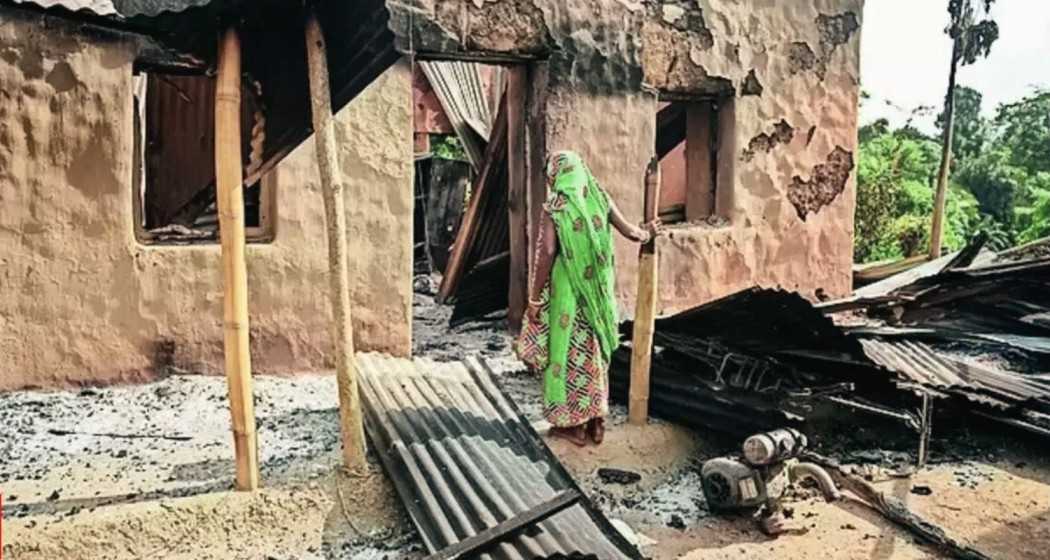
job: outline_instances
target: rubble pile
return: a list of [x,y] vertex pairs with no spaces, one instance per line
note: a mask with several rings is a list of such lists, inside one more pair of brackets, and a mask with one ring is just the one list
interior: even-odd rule
[[[1044,289],[1050,279],[1050,258],[1043,256],[1019,260],[985,251],[980,238],[959,253],[934,261],[865,287],[849,298],[813,305],[794,292],[753,288],[656,322],[651,404],[652,414],[702,429],[713,429],[739,436],[786,425],[803,426],[829,405],[834,410],[848,409],[859,414],[834,414],[839,422],[861,422],[865,414],[896,420],[920,435],[919,462],[924,463],[932,425],[965,417],[976,417],[1043,436],[1050,436],[1050,376],[1045,373],[1050,350],[1050,294]],[[626,344],[614,357],[611,375],[614,399],[626,400],[631,348]]]

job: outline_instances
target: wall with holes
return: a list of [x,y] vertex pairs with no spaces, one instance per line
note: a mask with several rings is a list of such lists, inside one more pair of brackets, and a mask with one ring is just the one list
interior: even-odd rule
[[[857,105],[859,90],[859,47],[863,0],[417,0],[387,3],[393,14],[391,22],[403,50],[458,56],[528,59],[546,82],[531,115],[542,119],[546,150],[572,149],[581,153],[595,175],[629,216],[641,220],[643,172],[654,148],[657,96],[698,97],[727,94],[735,115],[720,141],[718,171],[732,182],[720,200],[724,219],[679,225],[661,242],[660,307],[667,314],[755,285],[795,290],[810,298],[844,296],[851,288]],[[637,249],[622,240],[617,247],[619,300],[625,315],[634,311]]]
[[[0,20],[0,390],[145,380],[164,372],[169,365],[189,372],[222,373],[222,295],[219,245],[144,246],[133,235],[133,47],[118,40],[84,35],[65,21],[7,11]],[[359,349],[374,349],[404,355],[410,353],[411,325],[412,130],[411,77],[406,63],[393,66],[337,116],[341,162],[346,180],[349,233],[355,245],[351,257],[355,331]],[[247,247],[253,370],[263,373],[289,373],[335,367],[330,349],[327,261],[322,202],[311,140],[285,160],[269,178],[277,187],[276,240],[272,243]]]

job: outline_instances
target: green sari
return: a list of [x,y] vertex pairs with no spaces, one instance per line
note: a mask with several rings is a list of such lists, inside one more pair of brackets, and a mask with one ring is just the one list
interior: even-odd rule
[[[557,152],[549,161],[547,175],[553,179],[547,209],[555,224],[559,249],[554,262],[550,279],[549,311],[546,320],[549,326],[549,357],[544,373],[544,396],[548,405],[565,404],[567,397],[566,373],[569,367],[579,369],[587,359],[607,367],[612,353],[619,344],[617,311],[614,296],[613,246],[609,218],[609,199],[576,152]],[[583,340],[592,333],[597,339],[599,356],[585,355]],[[576,352],[569,351],[575,344]]]

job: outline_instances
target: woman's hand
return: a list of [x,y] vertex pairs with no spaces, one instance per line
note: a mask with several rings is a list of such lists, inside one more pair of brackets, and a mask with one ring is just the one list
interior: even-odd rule
[[648,243],[664,234],[664,228],[661,220],[658,218],[644,224],[639,227],[635,227],[635,232],[632,239],[643,245]]

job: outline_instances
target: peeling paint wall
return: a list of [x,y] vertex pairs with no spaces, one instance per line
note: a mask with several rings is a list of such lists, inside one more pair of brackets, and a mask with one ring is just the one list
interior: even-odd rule
[[[96,36],[86,37],[62,21],[5,11],[0,22],[0,288],[0,390],[37,386],[134,381],[150,378],[164,363],[213,374],[222,372],[222,301],[219,246],[145,246],[134,241],[132,192],[133,140],[132,45]],[[347,183],[355,332],[359,347],[408,355],[411,345],[412,110],[410,73],[406,63],[392,67],[337,117],[341,162]],[[267,178],[277,189],[276,241],[247,247],[253,369],[265,373],[287,373],[331,367],[326,246],[320,190],[311,140],[299,148]]]
[[[654,148],[657,99],[653,92],[682,97],[729,96],[733,122],[720,122],[718,214],[728,217],[728,226],[690,225],[674,228],[669,237],[660,241],[660,311],[670,313],[755,285],[784,287],[814,298],[818,289],[832,297],[847,294],[851,288],[856,135],[862,0],[485,0],[400,0],[387,2],[401,49],[455,57],[546,58],[551,72],[544,107],[547,149],[577,149],[628,217],[641,220],[643,172]],[[631,314],[636,290],[637,249],[621,239],[617,246],[619,299],[625,315]],[[514,8],[520,16],[503,22],[496,16]],[[480,38],[473,35],[479,28],[491,31]]]

